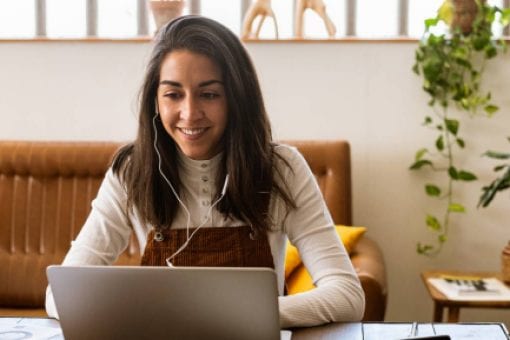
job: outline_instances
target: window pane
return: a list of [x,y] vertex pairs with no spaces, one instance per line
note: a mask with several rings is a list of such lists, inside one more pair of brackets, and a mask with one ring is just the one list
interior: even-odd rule
[[210,18],[220,22],[231,30],[237,35],[241,34],[240,33],[241,27],[240,0],[201,0],[201,11],[202,15]]
[[357,36],[369,38],[382,37],[394,37],[398,35],[398,0],[387,0],[383,1],[377,0],[357,0],[356,7],[356,32]]
[[98,0],[98,36],[105,37],[131,37],[137,35],[137,0]]
[[50,37],[82,37],[86,35],[86,4],[85,0],[46,0],[46,11],[47,35]]
[[35,33],[35,4],[34,0],[19,0],[15,1],[9,0],[0,0],[0,37],[5,38],[17,38],[34,37]]

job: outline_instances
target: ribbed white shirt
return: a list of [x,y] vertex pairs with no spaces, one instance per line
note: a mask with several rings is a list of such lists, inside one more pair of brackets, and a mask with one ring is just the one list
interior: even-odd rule
[[[333,223],[313,174],[302,156],[294,147],[279,145],[276,150],[290,165],[292,170],[282,164],[278,164],[292,196],[298,208],[287,212],[283,201],[272,198],[270,208],[273,224],[268,232],[268,237],[277,275],[279,294],[280,323],[282,328],[312,326],[334,321],[357,321],[361,319],[364,311],[364,294],[350,260],[334,228]],[[126,191],[119,179],[110,169],[107,173],[96,197],[92,203],[92,210],[80,232],[63,261],[63,265],[111,265],[128,245],[130,235],[134,230],[143,254],[149,231],[151,227],[143,224],[136,210],[128,211]],[[208,212],[216,193],[215,180],[221,154],[210,160],[198,161],[190,159],[180,154],[180,174],[183,185],[181,198],[191,215],[191,229],[208,219]],[[301,257],[317,288],[307,292],[289,296],[283,296],[284,284],[284,261],[287,237],[298,249]],[[224,218],[216,209],[212,209],[212,215],[203,227],[232,227],[246,225],[245,222]],[[46,309],[49,316],[58,317],[50,288],[48,286],[46,300]],[[187,215],[180,209],[171,228],[187,228]]]

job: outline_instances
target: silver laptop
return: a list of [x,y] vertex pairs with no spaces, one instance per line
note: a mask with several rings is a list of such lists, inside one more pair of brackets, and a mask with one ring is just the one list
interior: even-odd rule
[[96,266],[75,267],[63,266],[48,266],[47,271],[64,336],[67,340],[88,339],[247,339],[280,339],[280,335],[276,275],[273,270],[266,268],[183,267],[142,267]]

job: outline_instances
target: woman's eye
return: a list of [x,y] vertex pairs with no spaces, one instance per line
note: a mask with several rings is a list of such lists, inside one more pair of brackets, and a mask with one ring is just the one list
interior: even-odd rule
[[172,99],[177,99],[181,98],[181,94],[176,92],[172,92],[164,94],[164,98],[165,97]]
[[202,93],[202,97],[206,99],[213,99],[218,97],[220,96],[216,93],[208,92],[204,92],[206,93]]

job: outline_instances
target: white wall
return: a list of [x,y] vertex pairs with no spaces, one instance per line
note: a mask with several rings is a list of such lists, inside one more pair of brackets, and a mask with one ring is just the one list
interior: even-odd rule
[[[510,134],[510,98],[507,94],[510,87],[510,54],[488,64],[486,81],[502,110],[491,120],[480,118],[463,122],[461,131],[473,156],[462,161],[465,166],[478,172],[480,180],[461,190],[459,200],[468,205],[469,213],[455,217],[451,229],[450,239],[440,257],[430,259],[418,256],[415,252],[416,241],[430,238],[423,223],[425,211],[433,211],[432,204],[422,192],[423,176],[407,170],[417,148],[432,145],[433,136],[420,125],[425,114],[429,112],[419,78],[411,73],[416,43],[345,43],[252,43],[247,46],[258,69],[276,139],[348,139],[352,144],[354,217],[355,224],[368,226],[371,237],[379,241],[385,255],[388,268],[389,292],[388,320],[431,320],[432,306],[419,277],[421,271],[434,268],[484,270],[499,270],[500,251],[510,238],[509,206],[510,200],[508,192],[498,198],[489,209],[479,210],[475,209],[481,186],[492,178],[492,162],[477,157],[488,148],[510,150],[504,138]],[[136,96],[150,47],[149,43],[108,43],[38,42],[4,43],[0,44],[0,139],[65,140],[130,140],[135,135],[136,119]],[[510,310],[462,310],[461,321],[503,321],[510,326]]]

